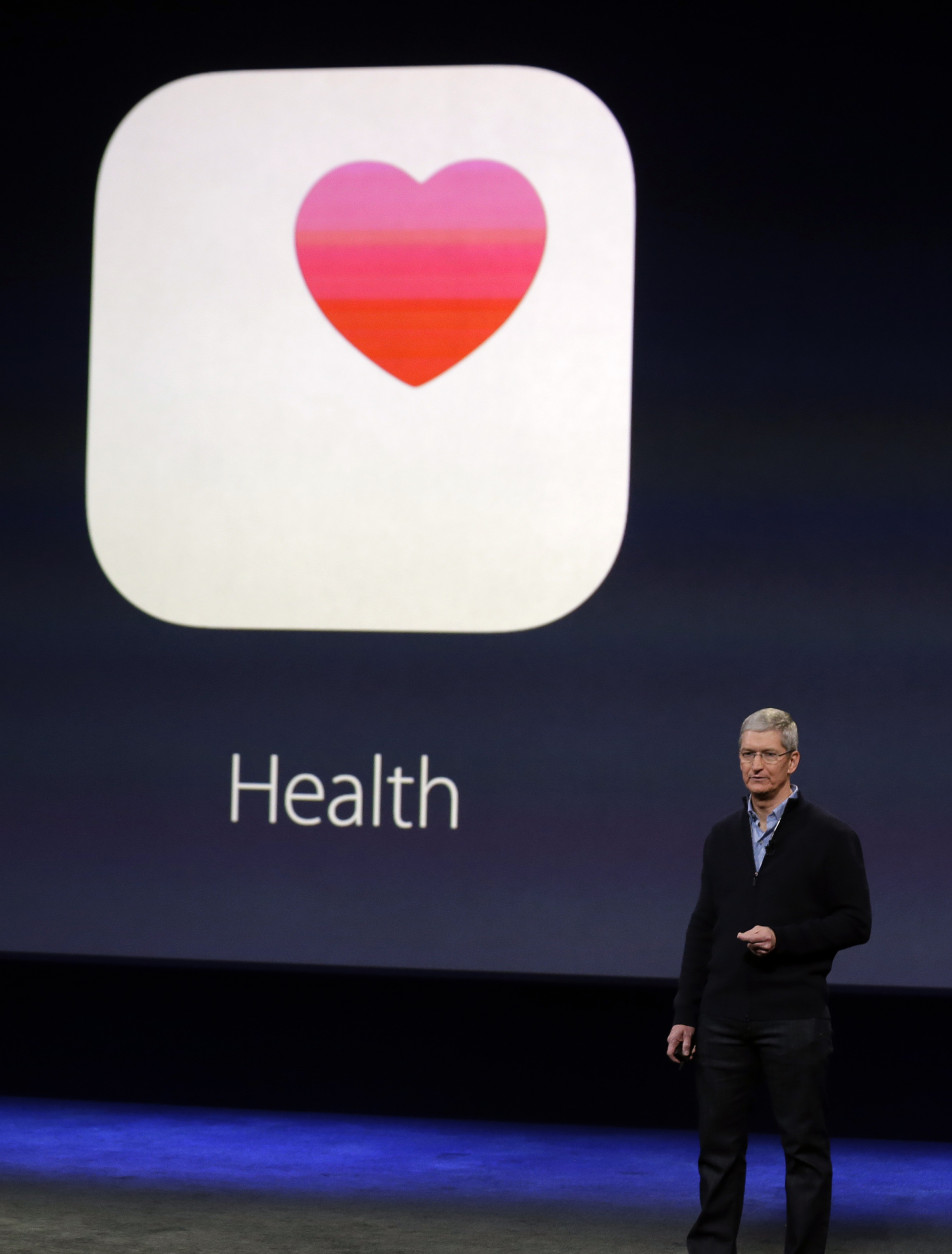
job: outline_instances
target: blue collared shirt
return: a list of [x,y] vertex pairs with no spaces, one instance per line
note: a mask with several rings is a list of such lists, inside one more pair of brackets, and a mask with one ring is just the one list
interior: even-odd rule
[[769,844],[784,812],[786,806],[790,800],[798,794],[798,785],[793,785],[791,794],[776,806],[767,817],[765,830],[761,830],[759,818],[754,810],[750,796],[747,799],[747,808],[751,831],[755,869],[759,873]]

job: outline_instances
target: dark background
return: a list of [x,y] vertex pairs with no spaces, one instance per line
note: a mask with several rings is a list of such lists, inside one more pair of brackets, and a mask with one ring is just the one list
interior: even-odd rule
[[[913,8],[802,10],[784,20],[757,6],[635,6],[622,35],[614,7],[560,15],[527,8],[339,14],[296,5],[13,5],[4,30],[6,146],[4,348],[3,634],[8,690],[4,904],[7,1091],[150,1100],[649,1123],[690,1121],[689,1080],[660,1061],[680,937],[693,894],[699,841],[710,821],[736,802],[732,753],[738,719],[766,702],[792,709],[804,733],[803,790],[858,827],[868,854],[877,925],[868,952],[844,956],[836,970],[861,985],[835,994],[840,1133],[936,1136],[948,1081],[931,1060],[950,1018],[948,890],[952,867],[946,807],[949,670],[948,175],[940,28]],[[84,411],[93,190],[102,149],[119,120],[147,91],[185,74],[218,69],[503,62],[544,65],[586,82],[616,114],[631,144],[638,180],[633,490],[627,542],[607,583],[576,615],[535,633],[472,638],[190,632],[146,619],[112,592],[89,550],[83,511]],[[380,735],[409,754],[444,746],[440,772],[471,771],[470,792],[492,798],[478,828],[485,852],[504,863],[501,892],[537,873],[513,952],[540,956],[513,966],[502,949],[441,962],[438,927],[415,949],[385,932],[368,951],[368,971],[123,961],[122,919],[159,900],[163,922],[148,956],[201,958],[228,945],[179,954],[175,919],[202,910],[200,869],[215,865],[219,800],[207,788],[222,752],[322,751],[342,741],[334,711],[351,709],[343,744],[363,753]],[[76,879],[82,927],[95,914],[100,944],[60,941]],[[559,949],[559,904],[583,866],[589,892]],[[228,901],[260,864],[260,847],[217,892]],[[186,872],[166,838],[199,826]],[[562,958],[597,920],[602,931],[576,965]],[[494,975],[404,972],[409,965],[487,968]],[[465,858],[446,872],[454,892],[472,871]],[[499,769],[515,761],[518,789]],[[78,949],[100,960],[56,959]]]

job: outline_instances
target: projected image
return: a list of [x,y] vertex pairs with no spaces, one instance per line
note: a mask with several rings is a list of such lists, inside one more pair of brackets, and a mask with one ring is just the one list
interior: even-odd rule
[[[494,27],[482,45],[404,30],[399,57],[355,18],[349,44],[301,43],[282,28],[260,61],[247,33],[212,25],[200,52],[168,16],[138,58],[114,58],[94,39],[81,66],[57,54],[76,118],[64,139],[61,97],[36,91],[30,132],[13,136],[24,195],[9,197],[5,462],[13,467],[3,546],[8,738],[0,908],[0,950],[143,959],[676,979],[707,832],[742,803],[736,744],[742,718],[767,705],[790,711],[799,726],[802,799],[834,814],[861,838],[874,908],[871,941],[839,954],[834,980],[860,986],[948,987],[952,866],[945,755],[952,682],[949,369],[944,317],[950,234],[933,175],[942,141],[883,93],[879,63],[830,53],[825,93],[802,93],[799,54],[774,47],[758,62],[718,17],[675,17],[668,37],[624,45],[598,30]],[[507,63],[445,65],[481,54]]]

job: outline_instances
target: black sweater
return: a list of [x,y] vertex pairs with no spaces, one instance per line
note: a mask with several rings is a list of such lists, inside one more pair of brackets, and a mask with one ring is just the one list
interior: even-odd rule
[[[699,1011],[711,1016],[746,1019],[820,1017],[826,1013],[826,977],[838,950],[868,941],[871,919],[868,889],[859,839],[845,824],[798,796],[790,799],[769,844],[759,875],[755,875],[750,826],[746,807],[715,825],[705,843],[700,896],[688,927],[673,1021],[696,1026]],[[772,927],[778,940],[774,951],[762,957],[752,956],[736,935],[757,925]]]

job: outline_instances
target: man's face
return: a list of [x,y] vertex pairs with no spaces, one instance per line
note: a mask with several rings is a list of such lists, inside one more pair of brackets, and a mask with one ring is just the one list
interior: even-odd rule
[[779,730],[757,732],[745,731],[741,740],[740,757],[742,776],[746,787],[753,797],[766,799],[783,794],[787,791],[790,776],[797,768],[799,761],[799,751],[785,752]]

